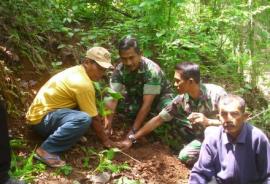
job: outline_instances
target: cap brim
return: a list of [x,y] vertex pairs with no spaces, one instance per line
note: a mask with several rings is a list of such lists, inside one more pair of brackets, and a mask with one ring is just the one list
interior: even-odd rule
[[96,63],[97,63],[103,68],[107,68],[105,69],[112,68],[113,68],[113,65],[111,63],[107,62],[96,61]]

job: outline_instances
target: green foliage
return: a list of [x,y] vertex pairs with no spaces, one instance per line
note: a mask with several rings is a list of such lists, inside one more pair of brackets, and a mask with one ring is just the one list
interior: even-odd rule
[[26,143],[25,140],[21,139],[12,139],[11,141],[10,139],[10,144],[11,148],[13,148],[17,149],[18,148],[22,148],[26,147]]
[[265,130],[268,135],[269,138],[270,134],[270,105],[268,105],[268,107],[263,109],[260,111],[254,111],[253,113],[253,117],[252,115],[253,119],[251,121],[254,125],[264,130]]
[[96,82],[94,82],[94,84],[97,94],[98,98],[96,100],[97,105],[99,113],[99,115],[104,116],[108,115],[112,112],[111,111],[106,109],[106,100],[104,100],[105,95],[107,95],[113,99],[118,100],[124,97],[120,94],[121,93],[116,92],[110,88],[108,87],[102,87],[102,85],[100,83]]
[[[37,70],[45,70],[49,67],[58,68],[61,60],[57,54],[67,50],[73,54],[77,60],[80,56],[79,52],[94,45],[99,45],[108,48],[113,54],[113,59],[118,58],[117,46],[118,40],[127,35],[132,35],[137,38],[144,55],[159,63],[168,76],[172,78],[175,64],[184,61],[191,61],[200,64],[203,81],[225,84],[227,91],[247,91],[246,83],[255,89],[261,76],[270,69],[269,61],[270,27],[269,17],[270,13],[270,4],[269,0],[255,1],[215,1],[211,0],[205,1],[195,0],[191,1],[167,0],[127,0],[117,1],[113,0],[101,1],[75,0],[71,1],[65,0],[25,0],[9,0],[0,2],[0,23],[3,28],[0,32],[0,40],[8,46],[19,52],[20,59],[30,61]],[[97,103],[100,114],[104,116],[110,113],[105,107],[104,96],[109,92],[113,98],[120,98],[108,88],[98,88],[100,94]],[[10,111],[16,112],[13,99],[23,99],[18,96],[19,92],[14,89],[7,88],[5,93]],[[6,89],[4,77],[0,88]]]
[[46,167],[44,164],[40,163],[33,163],[33,159],[34,151],[29,155],[31,156],[26,157],[25,155],[15,154],[16,153],[12,152],[12,157],[10,173],[11,177],[18,178],[26,181],[27,182],[32,182],[36,175],[44,171],[45,171]]
[[83,167],[87,169],[89,168],[90,162],[89,164],[90,158],[92,155],[98,155],[96,150],[94,148],[88,147],[81,147],[81,148],[84,152],[86,156],[83,158]]
[[123,170],[130,169],[130,168],[127,163],[121,164],[114,164],[112,161],[117,151],[118,153],[120,150],[116,148],[111,148],[108,150],[104,150],[98,153],[99,160],[99,164],[95,170],[95,171],[102,172],[106,170],[107,171],[111,171],[113,173],[118,173]]
[[9,68],[7,67],[5,62],[1,60],[0,61],[0,100],[4,101],[6,103],[7,107],[7,111],[13,116],[17,116],[21,114],[22,113],[22,109],[21,109],[23,105],[26,101],[26,98],[28,94],[20,87],[19,83],[19,79],[14,76],[14,72]]
[[129,167],[127,163],[119,164],[115,164],[113,163],[113,159],[116,153],[120,151],[120,150],[116,148],[112,148],[98,152],[95,149],[91,148],[81,147],[84,152],[86,153],[86,157],[82,160],[84,160],[84,166],[85,168],[89,168],[90,167],[86,165],[89,164],[89,157],[91,157],[93,155],[98,157],[99,161],[99,162],[94,172],[98,172],[109,171],[113,173],[118,173],[122,171],[123,170],[129,169]]
[[59,174],[57,175],[62,174],[66,176],[67,176],[71,174],[73,169],[72,166],[68,165],[64,165],[66,166],[61,167],[56,170],[56,174]]

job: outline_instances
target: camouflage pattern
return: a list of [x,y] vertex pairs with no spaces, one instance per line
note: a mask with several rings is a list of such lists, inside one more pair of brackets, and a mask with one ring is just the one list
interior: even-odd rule
[[164,121],[171,121],[175,124],[177,124],[178,128],[181,127],[179,132],[187,142],[196,139],[196,141],[193,141],[184,147],[180,152],[179,157],[182,162],[190,164],[197,160],[199,154],[200,148],[201,143],[197,141],[202,141],[203,138],[204,128],[201,124],[193,125],[193,127],[187,118],[192,112],[196,112],[203,113],[207,118],[216,119],[216,115],[218,114],[218,104],[220,97],[226,95],[225,90],[219,86],[212,84],[200,84],[201,95],[200,95],[199,99],[195,100],[191,98],[188,94],[179,95],[167,106],[158,114],[163,118]]
[[131,117],[135,117],[141,106],[143,101],[143,95],[150,94],[157,95],[153,103],[151,112],[158,112],[170,103],[174,97],[172,92],[170,83],[167,81],[164,73],[158,65],[152,61],[144,57],[142,57],[138,70],[134,71],[130,71],[121,63],[117,65],[113,73],[111,78],[110,83],[112,89],[123,94],[125,98],[118,103],[117,110],[118,112],[122,112]]

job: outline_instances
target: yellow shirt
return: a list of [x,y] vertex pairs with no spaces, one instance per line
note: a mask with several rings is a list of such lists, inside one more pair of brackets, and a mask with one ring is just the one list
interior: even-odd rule
[[49,81],[45,83],[39,91],[29,109],[26,115],[26,118],[29,124],[38,124],[47,113],[54,110],[64,108],[68,108],[70,109],[78,107],[82,111],[86,112],[89,116],[93,117],[97,115],[97,111],[95,99],[95,90],[93,84],[82,65],[78,65],[67,69],[53,76]]

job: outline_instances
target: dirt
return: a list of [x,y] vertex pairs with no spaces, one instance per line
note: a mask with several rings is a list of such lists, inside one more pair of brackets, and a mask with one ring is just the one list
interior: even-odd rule
[[[117,174],[113,174],[109,182],[107,183],[112,183],[116,180],[124,176],[130,179],[138,180],[142,183],[161,184],[161,183],[172,184],[182,184],[187,183],[189,173],[189,169],[184,166],[171,151],[167,146],[158,141],[149,141],[146,137],[137,143],[129,150],[117,153],[113,161],[114,164],[120,164],[127,163],[131,169],[125,170]],[[89,179],[93,170],[98,166],[98,157],[93,155],[87,155],[82,149],[82,147],[90,147],[95,148],[98,152],[105,149],[96,137],[92,129],[85,135],[87,142],[84,143],[80,142],[71,149],[63,154],[62,157],[73,169],[71,174],[67,176],[56,174],[56,169],[47,168],[46,171],[36,176],[33,183],[42,184],[55,184],[59,183],[68,184],[72,184],[78,182],[82,184],[92,183]],[[42,139],[26,125],[25,125],[23,117],[22,119],[9,120],[10,133],[13,138],[21,138],[26,140],[27,144],[26,148],[20,149],[15,149],[14,151],[21,154],[26,154],[30,155],[33,150],[42,142]],[[113,140],[119,140],[123,139],[128,130],[128,124],[123,124],[121,119],[116,118],[114,122],[114,134],[112,137]],[[83,160],[89,156],[89,168],[85,168],[83,165]]]

